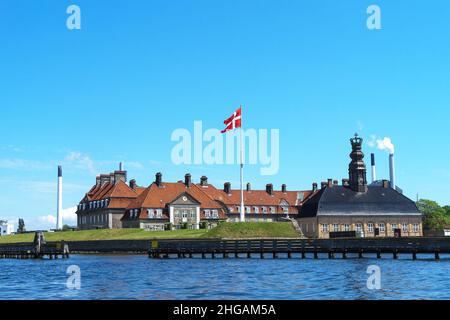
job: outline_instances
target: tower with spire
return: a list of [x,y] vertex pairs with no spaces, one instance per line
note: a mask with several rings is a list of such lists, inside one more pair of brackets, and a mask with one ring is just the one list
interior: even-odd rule
[[362,147],[363,139],[356,134],[350,141],[352,146],[352,151],[350,155],[352,160],[349,166],[349,180],[350,188],[354,191],[360,193],[366,193],[368,189],[367,185],[366,170],[366,166],[364,162],[364,154],[362,151]]

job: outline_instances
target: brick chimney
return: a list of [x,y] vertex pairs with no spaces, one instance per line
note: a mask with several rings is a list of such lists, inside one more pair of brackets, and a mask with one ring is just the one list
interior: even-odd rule
[[318,187],[318,185],[315,181],[312,185],[312,190],[313,192],[317,191]]
[[282,188],[281,188],[283,193],[287,193],[287,185],[286,184],[282,184]]
[[331,188],[332,186],[333,188],[333,179],[328,179],[327,182],[327,186]]
[[382,180],[382,184],[383,188],[390,188],[390,181],[388,180]]
[[246,187],[246,191],[251,191],[251,183],[247,183]]
[[208,184],[208,178],[206,176],[202,176],[200,180],[200,185],[203,186],[207,186]]
[[269,195],[273,195],[273,185],[271,184],[267,184],[266,187],[266,191]]
[[155,184],[159,187],[163,186],[162,185],[162,174],[163,173],[159,172],[157,174],[156,172],[155,179]]
[[113,176],[114,174],[114,182],[118,182],[121,181],[126,182],[127,180],[127,172],[125,171],[114,171]]
[[185,183],[184,181],[185,186],[189,188],[191,185],[191,174],[187,173],[185,176]]
[[134,188],[135,190],[137,186],[136,181],[137,180],[134,179],[130,180],[129,184],[130,188],[134,190]]
[[226,182],[224,185],[224,191],[226,194],[230,194],[231,192],[231,184],[230,182]]

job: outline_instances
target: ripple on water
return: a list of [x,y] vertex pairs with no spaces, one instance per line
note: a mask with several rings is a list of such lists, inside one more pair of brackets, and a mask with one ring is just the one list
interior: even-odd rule
[[[164,299],[190,299],[194,300],[217,299],[245,300],[254,299],[424,299],[450,299],[450,276],[448,272],[450,265],[450,256],[444,256],[440,262],[435,262],[431,256],[423,256],[424,260],[414,261],[405,259],[395,260],[385,258],[381,260],[369,259],[328,260],[298,259],[263,260],[255,259],[204,260],[200,259],[166,260],[152,260],[144,256],[74,256],[67,260],[0,260],[0,299]],[[372,291],[367,289],[367,268],[371,265],[378,265],[382,271],[382,290]],[[69,265],[79,265],[81,272],[81,290],[71,290],[66,288],[67,275],[66,270]]]

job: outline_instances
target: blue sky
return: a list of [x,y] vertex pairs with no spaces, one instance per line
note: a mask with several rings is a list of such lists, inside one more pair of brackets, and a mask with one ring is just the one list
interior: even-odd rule
[[[246,179],[261,188],[270,181],[277,189],[284,182],[291,189],[308,189],[312,183],[330,178],[341,179],[347,177],[350,149],[349,138],[357,131],[369,142],[372,135],[391,138],[396,146],[397,181],[407,196],[433,199],[450,205],[450,149],[447,142],[450,111],[450,4],[447,0],[425,1],[261,1],[217,1],[203,0],[181,1],[44,1],[2,0],[0,4],[0,104],[2,112],[0,155],[0,217],[13,220],[23,216],[28,228],[50,227],[48,215],[54,215],[56,207],[56,167],[60,162],[64,167],[64,209],[74,207],[95,180],[95,173],[112,171],[123,160],[130,177],[136,178],[140,185],[149,185],[157,171],[163,171],[164,180],[179,180],[189,171],[197,181],[204,173],[218,186],[228,179],[238,188],[239,172],[237,166],[176,166],[171,163],[172,132],[179,128],[193,129],[193,120],[201,120],[205,128],[222,128],[222,123],[240,103],[245,105],[245,127],[260,129],[280,129],[280,170],[276,176],[260,176],[258,165],[246,168]],[[381,8],[382,30],[367,30],[367,7],[374,3]],[[388,177],[388,153],[364,145],[366,155],[376,152],[379,178]],[[68,30],[66,7],[76,3],[81,9],[81,30]]]

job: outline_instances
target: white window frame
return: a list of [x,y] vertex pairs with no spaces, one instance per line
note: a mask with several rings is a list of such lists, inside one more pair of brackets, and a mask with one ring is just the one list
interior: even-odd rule
[[368,223],[367,226],[368,233],[374,233],[374,223]]

